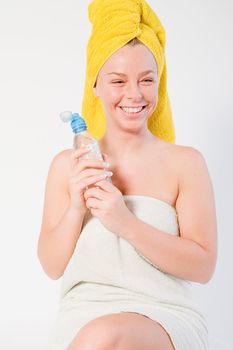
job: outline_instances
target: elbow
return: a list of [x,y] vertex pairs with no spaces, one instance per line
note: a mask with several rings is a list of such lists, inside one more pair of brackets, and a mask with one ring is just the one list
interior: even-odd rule
[[51,274],[47,273],[46,273],[48,277],[49,277],[53,280],[57,280],[61,278],[63,274],[58,274],[60,275],[56,274],[58,275],[53,274],[49,273]]
[[204,284],[205,284],[209,283],[213,276],[215,271],[216,263],[216,254],[211,254],[208,252],[205,260],[202,264],[200,268],[200,269],[202,272],[201,277],[202,277],[199,281],[199,283]]
[[200,282],[200,283],[205,284],[209,283],[212,278],[214,274],[215,268],[210,269],[212,270],[208,270],[208,272],[206,272],[201,281]]
[[201,284],[206,284],[211,280],[212,276],[213,275],[206,275],[201,277],[203,278],[201,280],[200,278],[198,282]]
[[48,277],[53,280],[57,280],[61,278],[63,275],[63,273],[56,272],[52,269],[45,268],[42,264],[42,266],[43,270]]
[[37,256],[40,263],[44,272],[49,278],[53,280],[57,280],[63,276],[64,272],[60,272],[56,271],[52,267],[48,267],[48,264],[45,263],[43,259],[39,253],[39,249],[37,252]]
[[57,280],[61,278],[63,275],[63,273],[57,272],[56,270],[56,272],[52,269],[48,269],[47,267],[47,269],[43,267],[43,269],[45,273],[49,278],[53,280]]

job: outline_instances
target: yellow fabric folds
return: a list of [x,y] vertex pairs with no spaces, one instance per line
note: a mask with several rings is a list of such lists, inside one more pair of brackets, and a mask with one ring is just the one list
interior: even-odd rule
[[148,120],[148,127],[151,132],[158,137],[168,142],[175,143],[175,135],[174,126],[170,104],[167,92],[167,76],[165,54],[165,31],[158,17],[144,0],[94,0],[89,5],[88,9],[89,19],[92,24],[92,32],[87,46],[86,69],[86,76],[82,106],[82,114],[90,131],[97,139],[101,139],[104,135],[106,128],[106,124],[104,112],[100,98],[96,97],[93,90],[94,85],[99,72],[102,66],[111,55],[133,38],[138,38],[143,44],[147,46],[154,56],[156,60],[158,68],[159,83],[158,102],[156,109]]

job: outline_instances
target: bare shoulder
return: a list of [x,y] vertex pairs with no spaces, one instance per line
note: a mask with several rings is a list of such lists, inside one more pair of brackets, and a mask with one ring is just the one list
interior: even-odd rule
[[190,171],[192,174],[192,169],[197,171],[199,168],[199,172],[208,173],[207,164],[205,159],[202,153],[197,149],[193,147],[184,145],[173,144],[165,142],[162,148],[164,150],[164,154],[167,159],[169,163],[173,168],[177,176],[180,185],[184,178],[190,175]]
[[180,145],[175,145],[176,147],[176,151],[178,155],[180,158],[181,162],[184,162],[189,160],[193,161],[194,160],[198,161],[205,162],[204,156],[203,155],[199,150],[195,148],[190,146]]
[[[177,182],[181,183],[184,177],[188,175],[188,166],[190,171],[192,167],[199,166],[199,170],[201,167],[203,171],[206,171],[207,169],[206,163],[204,157],[201,152],[197,149],[193,147],[184,145],[174,144],[161,140],[160,139],[159,145],[155,146],[155,149],[157,149],[160,156],[166,163],[166,165],[172,171],[173,175],[177,177]],[[187,170],[187,173],[184,171]]]
[[175,145],[174,150],[174,155],[173,155],[177,165],[179,177],[179,183],[180,187],[186,183],[190,176],[199,176],[206,177],[206,180],[211,181],[209,172],[205,158],[203,154],[197,149],[193,147],[189,146],[179,145]]
[[205,162],[204,156],[202,154],[199,150],[193,147],[184,145],[174,144],[166,142],[163,141],[162,146],[162,148],[165,152],[171,159],[170,160],[174,162],[179,168],[179,166],[183,166],[185,162],[189,161],[192,165],[192,161],[196,161]]
[[72,149],[66,149],[61,151],[60,150],[57,154],[56,153],[52,159],[51,164],[51,165],[56,166],[63,166],[68,164],[69,162],[72,151]]
[[49,169],[49,175],[53,177],[59,177],[61,180],[62,175],[64,175],[68,173],[69,166],[70,162],[71,152],[72,154],[72,149],[65,149],[55,154],[51,161]]
[[[191,193],[199,193],[199,200],[203,197],[208,198],[210,202],[213,198],[213,192],[212,181],[207,164],[206,160],[203,154],[197,149],[191,146],[171,144],[168,148],[171,161],[174,165],[177,171],[178,180],[179,184],[179,197],[182,197],[187,190],[191,196]],[[193,198],[188,198],[191,200]]]

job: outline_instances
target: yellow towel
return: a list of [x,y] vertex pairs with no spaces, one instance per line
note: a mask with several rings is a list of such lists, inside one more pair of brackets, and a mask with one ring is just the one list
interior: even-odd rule
[[97,76],[102,66],[111,55],[129,41],[135,37],[150,49],[156,60],[158,67],[159,86],[158,99],[158,103],[156,109],[148,120],[148,127],[151,132],[158,137],[168,142],[175,143],[175,135],[174,126],[170,104],[167,92],[167,76],[165,54],[165,31],[158,17],[144,0],[94,0],[89,5],[88,9],[89,19],[92,24],[92,32],[87,47],[86,70],[86,77],[82,107],[82,114],[90,131],[97,139],[101,139],[104,135],[106,128],[106,124],[104,112],[100,98],[95,96],[93,89]]

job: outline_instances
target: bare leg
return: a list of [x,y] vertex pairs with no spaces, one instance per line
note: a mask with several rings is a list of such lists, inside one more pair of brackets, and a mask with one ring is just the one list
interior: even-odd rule
[[67,349],[68,350],[146,350],[175,350],[175,349],[169,336],[163,327],[158,323],[143,315],[131,312],[123,312],[125,313],[110,314],[99,317],[91,321],[80,330],[75,337]]

